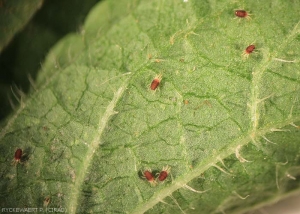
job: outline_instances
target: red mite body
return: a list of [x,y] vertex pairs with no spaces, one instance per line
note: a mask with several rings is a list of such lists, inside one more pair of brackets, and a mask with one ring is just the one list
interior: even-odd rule
[[158,177],[159,182],[160,181],[163,181],[167,178],[168,174],[166,171],[161,171]]
[[17,149],[15,153],[15,154],[14,158],[16,162],[20,162],[21,161],[22,153],[22,149]]
[[250,45],[245,49],[245,53],[248,54],[252,53],[254,51],[255,47],[255,45]]
[[143,175],[147,180],[150,184],[151,186],[155,186],[157,184],[153,175],[150,169],[145,171],[144,170]]
[[22,148],[21,150],[20,148],[16,150],[15,153],[13,161],[12,159],[12,164],[16,166],[18,163],[21,163],[21,159],[23,154]]
[[152,82],[150,86],[151,91],[152,90],[156,90],[160,83],[162,78],[162,75],[159,75],[155,77]]
[[156,90],[156,89],[158,86],[160,82],[159,79],[154,79],[151,84],[150,88],[152,89],[150,90]]
[[163,167],[162,171],[159,173],[158,180],[161,182],[165,180],[168,176],[169,172],[170,174],[171,167],[167,166],[165,167]]
[[236,10],[235,13],[236,16],[242,18],[244,18],[248,16],[248,13],[244,10]]
[[150,171],[146,170],[144,173],[145,178],[150,182],[154,181],[154,177]]

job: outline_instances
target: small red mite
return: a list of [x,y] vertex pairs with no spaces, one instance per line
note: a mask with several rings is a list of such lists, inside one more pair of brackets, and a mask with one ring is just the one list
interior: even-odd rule
[[254,51],[255,47],[255,45],[250,45],[245,49],[245,53],[248,54],[252,53]]
[[235,10],[235,15],[240,18],[245,18],[249,19],[250,17],[247,11],[243,10]]
[[15,157],[14,155],[15,161],[19,162],[21,160],[22,154],[22,149],[17,149],[15,153]]
[[21,162],[21,159],[23,154],[22,149],[17,149],[14,156],[13,163],[15,165]]
[[243,54],[241,54],[247,58],[255,49],[255,45],[251,44],[253,45],[250,45],[245,49]]
[[171,167],[167,166],[165,167],[163,167],[162,171],[159,173],[158,180],[162,182],[163,181],[167,178],[168,174],[170,173]]
[[152,90],[156,90],[159,85],[162,78],[162,75],[159,75],[155,77],[152,82],[150,86],[151,91]]
[[154,177],[150,169],[146,170],[143,172],[144,179],[145,178],[146,178],[148,182],[149,182],[151,186],[155,186],[156,184],[155,178]]

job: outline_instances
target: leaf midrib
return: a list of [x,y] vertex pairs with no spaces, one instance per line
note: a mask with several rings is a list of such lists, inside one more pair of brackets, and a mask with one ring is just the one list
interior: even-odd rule
[[88,170],[90,169],[89,167],[96,151],[101,142],[100,140],[103,132],[111,116],[117,113],[114,109],[119,100],[126,89],[127,81],[125,81],[125,84],[118,89],[115,93],[113,98],[107,107],[105,112],[104,115],[99,118],[99,122],[97,132],[97,134],[91,143],[88,147],[88,149],[80,170],[79,169],[77,173],[78,175],[76,178],[75,183],[73,187],[73,190],[70,191],[71,193],[69,208],[68,210],[71,214],[76,212],[78,204],[78,199],[80,195],[80,193],[81,187],[84,182],[85,175],[86,175]]

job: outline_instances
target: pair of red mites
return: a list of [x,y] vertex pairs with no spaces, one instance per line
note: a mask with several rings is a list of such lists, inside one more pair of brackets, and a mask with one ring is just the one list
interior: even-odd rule
[[[240,18],[245,18],[250,19],[250,18],[249,14],[250,15],[247,11],[243,10],[236,10],[235,13],[236,16]],[[249,45],[245,50],[245,51],[243,55],[247,56],[246,57],[254,51],[255,47],[255,45],[251,44],[253,45]]]
[[152,173],[151,169],[148,169],[143,172],[143,177],[149,182],[151,186],[155,186],[157,183],[157,181],[156,180],[160,181],[158,182],[162,182],[167,179],[169,172],[170,174],[171,167],[167,166],[165,168],[164,166],[162,170],[158,175],[156,179],[153,174]]
[[243,10],[236,10],[235,13],[236,16],[240,18],[245,18],[250,19],[250,16],[248,15],[250,15],[247,11]]

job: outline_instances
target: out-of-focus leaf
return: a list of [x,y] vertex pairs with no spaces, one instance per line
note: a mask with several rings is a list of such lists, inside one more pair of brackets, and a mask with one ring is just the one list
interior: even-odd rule
[[40,8],[43,2],[43,0],[31,0],[27,1],[13,0],[0,0],[0,52],[2,51],[5,46],[9,43],[16,33],[22,29],[31,18],[36,11]]

